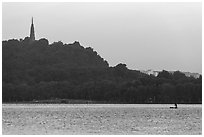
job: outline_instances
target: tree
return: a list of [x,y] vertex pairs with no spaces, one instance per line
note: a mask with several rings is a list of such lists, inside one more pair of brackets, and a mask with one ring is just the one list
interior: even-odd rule
[[168,71],[164,70],[161,72],[160,71],[157,77],[160,78],[171,79],[172,77],[170,73]]

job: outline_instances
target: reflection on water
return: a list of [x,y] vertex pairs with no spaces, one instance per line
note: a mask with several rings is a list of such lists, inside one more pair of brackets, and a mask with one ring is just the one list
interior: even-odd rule
[[174,104],[3,104],[2,111],[2,130],[3,134],[130,134],[128,135],[135,134],[195,134],[197,135],[202,133],[202,105],[194,105],[178,104],[178,109],[170,109],[168,108]]

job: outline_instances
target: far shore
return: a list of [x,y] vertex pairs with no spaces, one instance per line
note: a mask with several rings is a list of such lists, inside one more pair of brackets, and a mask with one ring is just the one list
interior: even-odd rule
[[[162,103],[149,102],[135,103],[124,102],[114,101],[99,101],[87,100],[71,99],[50,99],[46,100],[41,100],[25,101],[18,101],[6,102],[2,102],[2,104],[175,104],[170,102]],[[180,103],[176,103],[179,104],[202,104],[202,102],[182,102]]]

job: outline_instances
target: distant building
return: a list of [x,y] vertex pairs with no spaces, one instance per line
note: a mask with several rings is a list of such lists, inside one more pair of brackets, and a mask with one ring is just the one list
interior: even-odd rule
[[[148,75],[154,75],[156,78],[161,71],[155,71],[150,69],[148,70],[140,70],[140,72]],[[193,77],[197,79],[198,78],[202,75],[198,73],[182,72],[181,73],[185,74],[186,77]],[[174,74],[175,71],[167,71],[171,74]]]
[[33,17],[32,18],[32,22],[30,30],[30,43],[31,43],[35,41],[35,34],[34,30]]
[[153,76],[157,77],[159,73],[159,71],[154,71],[150,69],[146,71],[144,70],[139,71],[148,75],[155,75]]

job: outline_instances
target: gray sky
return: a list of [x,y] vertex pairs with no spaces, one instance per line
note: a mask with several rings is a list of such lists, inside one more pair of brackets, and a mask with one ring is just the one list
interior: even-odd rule
[[61,41],[64,43],[72,43],[75,41],[79,41],[83,47],[92,47],[105,59],[109,62],[110,66],[114,66],[120,63],[126,63],[129,69],[144,70],[150,69],[157,70],[176,70],[202,73],[202,3],[142,3],[61,3],[2,3],[2,37],[4,41],[13,38],[20,39],[29,36],[31,17],[34,16],[34,22],[36,39],[47,38],[50,43],[57,41]]

